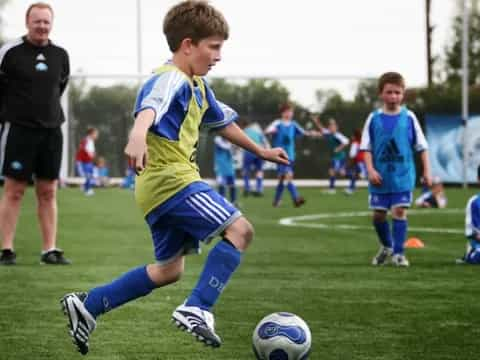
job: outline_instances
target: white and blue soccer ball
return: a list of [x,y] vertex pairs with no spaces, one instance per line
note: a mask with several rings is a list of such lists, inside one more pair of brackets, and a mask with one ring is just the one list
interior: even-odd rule
[[277,312],[264,317],[258,324],[255,329],[253,335],[253,350],[258,360],[302,360],[307,359],[310,352],[311,344],[311,333],[309,328],[305,321],[298,316],[294,314],[283,312]]

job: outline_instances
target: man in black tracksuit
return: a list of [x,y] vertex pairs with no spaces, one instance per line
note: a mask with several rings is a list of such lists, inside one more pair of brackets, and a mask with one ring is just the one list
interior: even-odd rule
[[62,155],[62,146],[63,140],[60,126],[65,118],[59,101],[68,81],[69,71],[69,61],[67,52],[62,48],[52,44],[48,37],[51,29],[53,18],[53,10],[49,5],[42,3],[35,3],[28,8],[26,16],[27,35],[21,38],[5,44],[0,48],[0,104],[4,104],[1,112],[0,135],[0,170],[5,179],[3,195],[0,201],[0,234],[2,242],[0,258],[0,265],[12,265],[16,263],[16,256],[13,246],[15,231],[22,199],[29,181],[34,178],[38,209],[38,215],[43,241],[41,262],[47,264],[69,264],[69,260],[65,259],[61,250],[56,247],[57,217],[56,191]]

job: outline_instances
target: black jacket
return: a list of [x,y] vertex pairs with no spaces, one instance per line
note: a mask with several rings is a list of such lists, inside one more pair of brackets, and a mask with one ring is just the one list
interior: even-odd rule
[[39,47],[27,41],[25,36],[21,38],[5,44],[0,48],[0,103],[3,109],[0,113],[0,118],[4,121],[29,127],[52,128],[60,126],[64,120],[64,115],[60,103],[60,98],[67,84],[69,75],[69,59],[66,50],[49,42],[47,46]]

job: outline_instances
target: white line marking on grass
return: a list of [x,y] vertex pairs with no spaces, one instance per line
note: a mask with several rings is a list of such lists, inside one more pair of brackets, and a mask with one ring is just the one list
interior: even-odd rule
[[[367,216],[371,215],[372,211],[359,211],[357,212],[347,212],[327,213],[323,213],[299,216],[283,218],[279,220],[279,224],[285,226],[299,227],[321,229],[359,230],[370,229],[372,226],[344,224],[327,224],[319,222],[301,222],[304,221],[311,221],[325,219],[359,217]],[[407,211],[409,215],[437,214],[439,215],[452,214],[459,214],[464,212],[464,209],[429,209],[415,210],[416,209]],[[461,229],[451,229],[427,227],[409,227],[409,231],[436,233],[463,234],[465,230]]]

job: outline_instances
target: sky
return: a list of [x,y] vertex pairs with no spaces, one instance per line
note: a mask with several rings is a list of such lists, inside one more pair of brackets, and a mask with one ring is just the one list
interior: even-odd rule
[[[308,107],[315,107],[314,89],[335,88],[347,97],[352,96],[356,78],[375,77],[386,71],[394,70],[404,74],[408,86],[426,85],[425,12],[424,0],[219,0],[210,0],[211,4],[223,12],[230,26],[230,38],[224,44],[221,62],[210,72],[210,76],[236,78],[253,76],[276,77],[291,91],[293,99]],[[72,74],[80,73],[94,75],[121,74],[137,74],[137,0],[50,0],[56,14],[50,39],[69,50]],[[179,1],[163,0],[139,0],[142,20],[142,73],[146,74],[169,58],[170,54],[162,32],[163,18],[168,9]],[[432,0],[433,53],[440,56],[451,35],[451,23],[455,8],[456,0]],[[3,35],[9,40],[25,34],[24,18],[26,9],[32,1],[10,0],[2,11]]]

